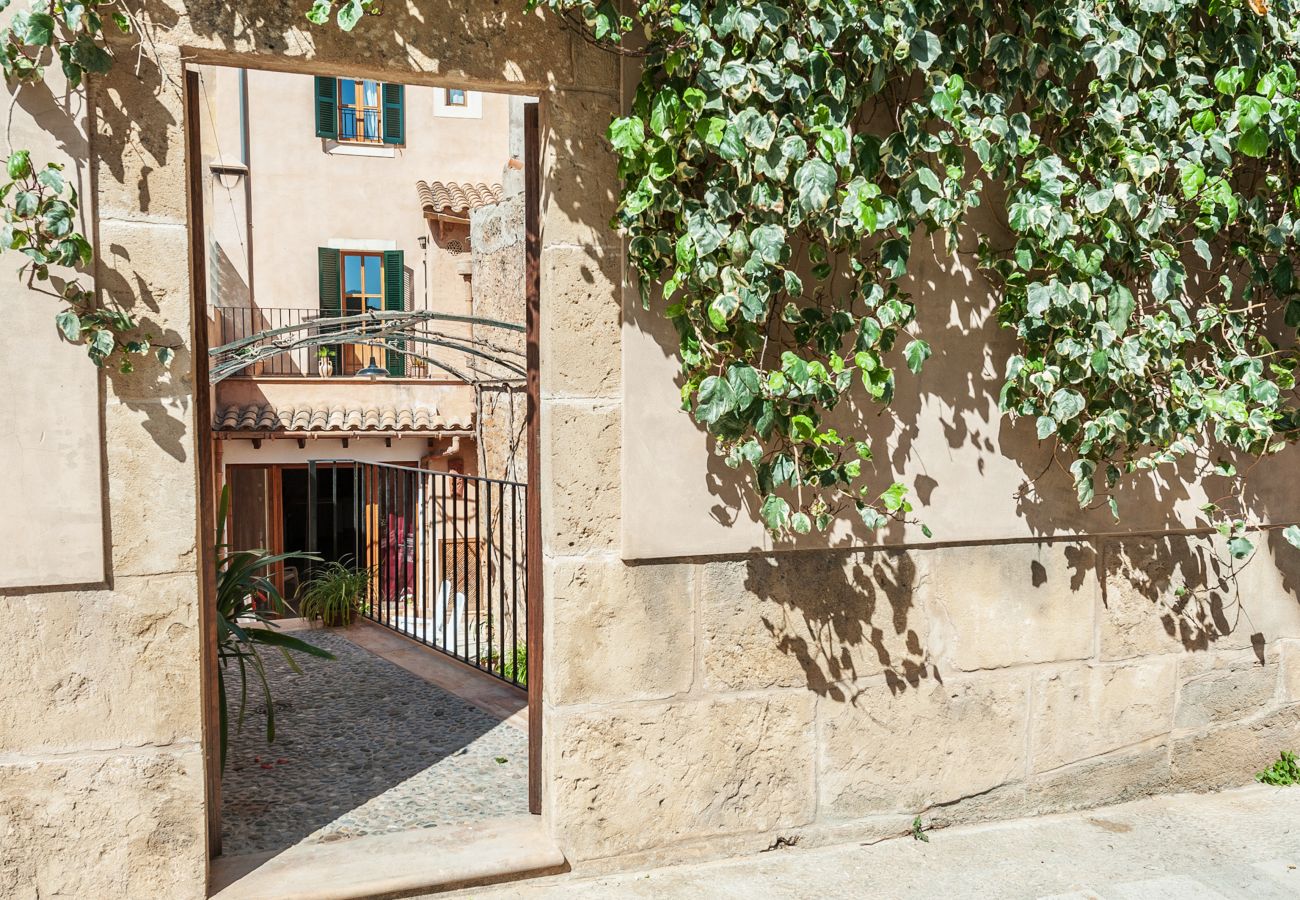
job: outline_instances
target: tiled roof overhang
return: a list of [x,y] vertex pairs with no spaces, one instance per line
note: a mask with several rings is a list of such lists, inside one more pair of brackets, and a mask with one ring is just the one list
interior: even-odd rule
[[428,182],[421,180],[415,184],[425,217],[451,216],[460,219],[467,218],[472,209],[497,203],[502,199],[503,189],[500,184],[443,182],[438,181]]
[[435,407],[418,406],[356,406],[332,405],[328,407],[305,405],[279,407],[267,404],[244,405],[230,405],[218,410],[214,418],[214,430],[221,436],[231,437],[324,435],[358,437],[400,434],[437,436],[473,433],[473,417],[443,417]]

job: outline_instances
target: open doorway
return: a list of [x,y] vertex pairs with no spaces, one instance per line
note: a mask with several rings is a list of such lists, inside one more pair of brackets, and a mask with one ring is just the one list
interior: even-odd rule
[[[213,787],[217,852],[224,857],[273,857],[297,846],[464,825],[538,812],[540,644],[536,475],[536,293],[536,103],[529,98],[377,81],[344,72],[322,77],[201,65],[188,74],[197,306],[207,324],[208,382],[199,386],[212,428],[206,453],[214,518],[223,509],[227,551],[266,553],[267,595],[252,598],[265,627],[314,645],[331,657],[261,651],[260,669],[271,703],[230,670],[225,685],[229,741]],[[310,590],[340,571],[356,577],[353,622],[311,621]],[[274,741],[265,727],[274,711]]]

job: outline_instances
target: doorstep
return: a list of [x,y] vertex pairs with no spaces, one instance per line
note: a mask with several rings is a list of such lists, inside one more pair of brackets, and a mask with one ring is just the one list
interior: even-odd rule
[[539,816],[521,816],[498,820],[381,835],[364,836],[336,842],[300,844],[279,853],[217,858],[212,861],[212,900],[356,900],[410,896],[559,873],[568,869],[564,856],[545,833]]

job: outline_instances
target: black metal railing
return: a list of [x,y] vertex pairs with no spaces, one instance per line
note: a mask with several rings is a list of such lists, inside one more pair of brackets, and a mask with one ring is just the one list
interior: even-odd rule
[[340,141],[347,141],[369,143],[382,143],[383,139],[380,130],[380,113],[378,109],[365,109],[359,117],[356,108],[344,107],[340,109],[339,137]]
[[390,464],[331,459],[308,464],[308,546],[324,559],[342,561],[371,573],[362,612],[367,618],[521,688],[527,683],[527,485],[520,483]]
[[[320,348],[316,346],[294,347],[245,367],[238,374],[250,376],[325,377],[352,377],[368,365],[373,354],[379,366],[386,365],[385,351],[364,343],[354,341]],[[333,316],[318,309],[245,307],[213,307],[215,333],[210,340],[211,346],[218,347],[268,331],[319,322],[321,330],[327,333]],[[425,378],[431,373],[419,358],[409,358],[406,365],[405,378]]]

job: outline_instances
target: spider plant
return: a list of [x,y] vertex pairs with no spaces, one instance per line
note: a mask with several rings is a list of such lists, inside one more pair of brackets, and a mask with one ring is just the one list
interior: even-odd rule
[[281,631],[268,614],[284,612],[287,606],[280,592],[268,575],[273,566],[291,556],[302,558],[302,554],[269,554],[263,550],[226,551],[224,528],[229,508],[230,494],[228,485],[223,488],[218,511],[216,554],[218,674],[221,765],[224,771],[228,747],[229,721],[225,682],[227,668],[237,671],[240,681],[240,699],[236,727],[242,728],[251,671],[260,687],[265,711],[267,742],[273,742],[275,735],[274,702],[260,648],[279,650],[294,672],[301,672],[291,653],[296,652],[328,659],[334,658],[329,652]]
[[303,584],[298,594],[300,615],[309,619],[320,619],[325,626],[349,626],[360,608],[371,579],[370,569],[349,566],[346,562],[331,561],[318,568],[309,580]]

